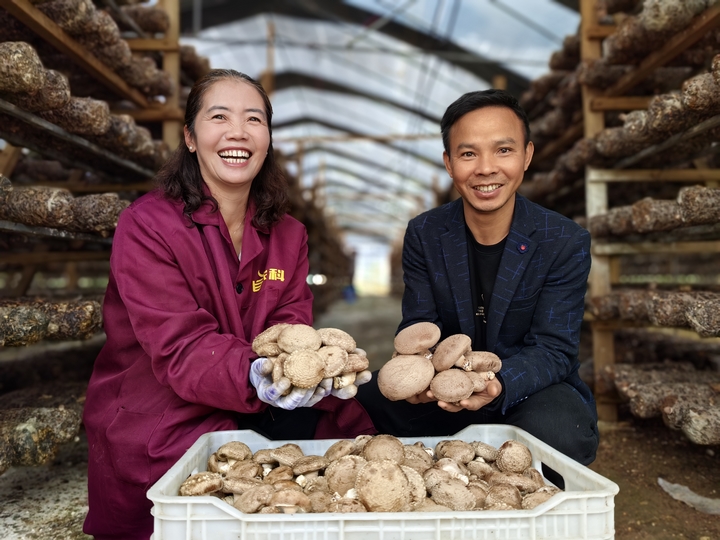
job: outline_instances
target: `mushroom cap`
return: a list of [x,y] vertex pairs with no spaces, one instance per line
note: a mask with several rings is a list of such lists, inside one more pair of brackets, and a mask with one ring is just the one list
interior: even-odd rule
[[276,491],[283,489],[290,489],[299,491],[304,492],[303,488],[294,480],[279,480],[273,483],[272,484]]
[[312,508],[312,504],[310,499],[304,492],[293,489],[281,489],[273,493],[267,505],[278,507],[285,513],[293,513],[288,511],[288,509],[293,509],[304,513],[311,512]]
[[262,465],[250,459],[242,461],[237,461],[230,465],[224,473],[225,477],[234,478],[247,478],[260,477],[262,473]]
[[476,498],[473,492],[469,490],[463,482],[454,478],[452,478],[444,482],[440,482],[433,486],[430,492],[430,496],[436,503],[450,508],[456,511],[464,511],[474,509],[476,502]]
[[432,458],[422,447],[414,445],[405,445],[404,448],[405,457],[403,464],[414,469],[419,473],[422,474],[432,466],[433,462]]
[[480,441],[474,441],[470,443],[474,449],[477,457],[484,459],[487,462],[494,462],[497,458],[497,448],[487,443]]
[[364,447],[374,436],[366,434],[362,434],[355,437],[353,441],[355,448],[354,453],[359,455],[363,452]]
[[438,504],[428,497],[426,497],[420,504],[413,509],[414,512],[448,512],[452,510],[448,507]]
[[489,485],[482,481],[472,481],[467,485],[467,489],[474,495],[475,499],[475,504],[474,508],[479,509],[484,507],[487,494],[490,487]]
[[325,365],[324,369],[323,378],[335,377],[344,372],[345,367],[348,357],[347,351],[335,345],[331,345],[327,346],[323,346],[316,352],[322,359]]
[[305,349],[298,349],[291,353],[285,361],[283,368],[284,374],[296,388],[313,388],[322,380],[325,368],[325,363],[320,355],[316,351]]
[[251,488],[244,492],[238,497],[237,496],[234,500],[233,506],[237,509],[244,513],[257,513],[262,507],[267,505],[275,491],[274,486],[267,484],[263,484],[256,487]]
[[411,510],[420,504],[427,496],[427,492],[424,480],[421,474],[411,467],[405,465],[401,465],[401,468],[407,478],[409,487],[409,498],[408,507],[404,511]]
[[508,440],[503,443],[498,450],[496,463],[501,472],[510,472],[521,473],[526,469],[532,465],[532,454],[528,447],[518,441],[512,440]]
[[450,403],[456,403],[469,397],[473,392],[473,383],[466,375],[464,371],[457,369],[450,369],[438,372],[433,378],[430,384],[430,389],[436,399]]
[[265,476],[263,480],[265,483],[272,484],[282,480],[293,480],[294,476],[292,467],[288,465],[281,465],[275,468],[274,468],[268,472]]
[[487,351],[468,351],[464,356],[466,357],[460,362],[455,364],[456,366],[468,371],[484,372],[489,371],[496,373],[502,368],[502,360],[494,353]]
[[[275,356],[280,352],[277,346],[277,340],[279,335],[282,331],[285,328],[290,325],[287,323],[278,323],[264,330],[255,337],[252,343],[252,350],[261,356]],[[278,352],[272,354],[264,353],[265,349],[260,349],[266,344],[274,344],[278,350]]]
[[486,476],[485,479],[490,485],[505,484],[509,484],[515,486],[523,495],[529,493],[536,491],[540,487],[535,480],[522,474],[517,473],[496,471]]
[[387,398],[392,401],[404,400],[420,393],[427,389],[435,375],[435,371],[432,362],[428,359],[421,356],[400,355],[386,362],[380,369],[377,375],[377,382],[380,392]]
[[447,337],[438,344],[432,358],[432,362],[436,371],[440,372],[452,368],[466,353],[470,351],[472,346],[472,340],[469,335],[461,334],[455,334]]
[[396,512],[401,511],[410,503],[410,487],[407,477],[401,467],[395,462],[389,460],[367,461],[359,471],[355,483],[355,488],[359,499],[369,511],[380,512]]
[[460,440],[455,439],[451,440],[443,440],[437,443],[435,449],[435,453],[438,458],[449,458],[462,463],[466,464],[475,458],[475,452],[472,446],[467,442]]
[[363,355],[355,353],[349,353],[343,371],[344,372],[359,372],[368,369],[369,365],[369,360],[366,355]]
[[473,385],[473,393],[478,393],[483,391],[487,386],[487,379],[480,373],[473,371],[464,371],[465,375],[472,381]]
[[497,484],[490,487],[487,494],[485,504],[487,509],[499,503],[507,505],[514,509],[521,509],[522,497],[520,492],[516,487],[509,484]]
[[471,473],[483,479],[488,475],[496,471],[490,464],[480,458],[477,458],[467,463],[466,466]]
[[197,496],[208,495],[221,490],[223,486],[223,479],[221,474],[213,472],[205,471],[190,475],[180,486],[179,491],[179,496]]
[[216,451],[217,456],[219,460],[224,461],[236,460],[241,461],[246,460],[251,458],[253,453],[247,445],[240,441],[231,441],[220,446]]
[[342,457],[337,460],[330,463],[326,469],[324,475],[327,480],[328,489],[333,493],[337,493],[343,497],[348,491],[354,487],[358,473],[367,462],[363,457],[354,455],[348,455]]
[[282,350],[289,353],[299,350],[305,349],[313,351],[317,351],[322,346],[322,339],[316,330],[309,325],[299,324],[291,324],[284,328],[278,336],[277,341]]
[[287,443],[279,447],[269,451],[271,455],[280,465],[284,465],[292,467],[298,459],[304,456],[304,453],[300,446],[294,443]]
[[282,352],[280,354],[273,358],[273,365],[272,378],[274,384],[281,380],[284,376],[284,366],[285,360],[289,357],[288,353]]
[[315,513],[321,513],[329,511],[329,507],[332,502],[333,496],[328,492],[319,490],[306,493],[311,502],[312,512]]
[[331,502],[326,511],[338,513],[355,513],[366,512],[368,511],[361,501],[357,499],[345,497],[343,497]]
[[272,456],[273,449],[268,449],[266,448],[257,450],[252,456],[252,460],[260,464],[275,464],[278,462],[276,458]]
[[292,470],[295,475],[303,475],[312,472],[323,470],[328,466],[329,460],[324,457],[316,455],[307,455],[309,456],[304,456],[298,459],[293,463]]
[[529,493],[524,496],[521,505],[522,509],[532,509],[552,498],[554,494],[550,492],[546,491],[541,492],[535,491],[537,492]]
[[244,477],[230,478],[225,477],[223,480],[223,484],[222,491],[225,493],[233,493],[239,495],[252,488],[263,484],[262,480],[255,478],[248,478]]
[[330,445],[323,456],[330,462],[334,461],[346,455],[354,454],[355,444],[353,440],[341,439]]
[[351,335],[344,331],[336,328],[319,328],[317,331],[321,338],[323,346],[338,346],[348,353],[354,352],[357,346],[356,342]]
[[367,461],[378,460],[389,460],[399,464],[404,462],[405,456],[404,444],[397,438],[391,435],[385,434],[381,434],[375,436],[365,444],[362,455]]
[[402,355],[414,355],[419,352],[423,351],[432,347],[437,343],[441,336],[441,331],[439,327],[433,323],[429,322],[421,322],[408,326],[396,334],[394,341],[394,347],[396,351]]

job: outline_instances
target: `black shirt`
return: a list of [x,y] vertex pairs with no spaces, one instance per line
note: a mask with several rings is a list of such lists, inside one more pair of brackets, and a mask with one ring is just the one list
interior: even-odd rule
[[494,245],[488,246],[478,243],[470,230],[466,225],[471,292],[471,296],[475,312],[475,333],[472,350],[486,350],[486,325],[489,314],[488,310],[492,293],[505,244],[506,238]]

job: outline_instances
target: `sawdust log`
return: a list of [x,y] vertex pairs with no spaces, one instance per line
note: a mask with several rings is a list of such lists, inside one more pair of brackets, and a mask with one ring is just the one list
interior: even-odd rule
[[716,404],[705,408],[695,407],[682,408],[683,415],[680,424],[680,429],[690,441],[700,445],[720,445],[720,405],[718,405],[716,399]]
[[554,95],[549,98],[549,103],[553,106],[562,109],[568,116],[577,110],[581,108],[582,104],[581,95],[581,89],[576,72],[571,72],[561,81],[556,90]]
[[624,119],[623,127],[631,138],[638,141],[649,141],[653,139],[653,134],[650,132],[648,120],[648,110],[636,110],[628,113]]
[[90,300],[80,301],[58,302],[39,302],[35,304],[47,315],[48,323],[45,339],[54,340],[69,340],[88,339],[98,332],[102,326],[102,316],[100,303]]
[[149,167],[156,171],[159,170],[170,157],[172,152],[169,146],[165,141],[161,140],[153,140],[154,151],[153,156],[152,164],[149,165]]
[[680,386],[675,388],[673,384],[669,385],[668,392],[660,404],[660,411],[667,426],[673,429],[681,429],[683,423],[686,415],[689,409],[702,410],[720,406],[720,383],[714,383],[719,385],[717,390],[707,380],[687,388]]
[[128,65],[118,70],[118,74],[132,86],[148,96],[163,95],[169,95],[172,91],[172,82],[168,73],[158,69],[156,62],[151,58],[147,56],[141,57],[132,57]]
[[595,138],[597,153],[604,157],[621,158],[636,154],[646,146],[644,142],[633,139],[630,133],[622,127],[611,127],[603,130],[597,134]]
[[64,228],[70,225],[73,220],[71,204],[73,197],[67,189],[38,186],[31,186],[15,187],[3,185],[4,199],[3,203],[0,207],[0,218],[14,222],[32,226],[40,226]]
[[656,69],[642,82],[637,87],[637,92],[647,95],[669,93],[676,90],[681,87],[683,82],[689,78],[694,74],[695,70],[691,67],[684,65],[678,66],[663,66]]
[[636,16],[629,16],[619,23],[615,32],[604,40],[602,44],[602,55],[608,64],[635,64],[658,45],[662,45],[660,40],[643,25]]
[[44,2],[36,7],[52,20],[66,32],[73,36],[80,35],[84,33],[92,27],[93,15],[96,10],[92,0],[55,0],[48,2]]
[[600,320],[611,320],[619,318],[619,312],[620,294],[618,291],[614,291],[606,295],[591,297],[589,303],[589,309],[594,317]]
[[137,135],[137,126],[133,117],[129,115],[121,114],[123,115],[111,114],[109,130],[102,135],[94,138],[94,142],[103,147],[117,151],[122,157],[129,157],[132,153],[132,149],[136,143]]
[[85,32],[81,37],[83,41],[94,43],[98,45],[113,44],[121,39],[120,30],[117,23],[107,11],[103,10],[96,10],[88,24]]
[[190,45],[180,45],[180,55],[181,69],[193,82],[199,79],[210,71],[211,68],[209,58],[198,55],[198,54],[194,46]]
[[717,139],[711,130],[676,144],[666,151],[657,153],[648,157],[642,161],[642,166],[646,168],[663,168],[668,166],[679,167],[696,158],[705,150],[710,147],[713,141]]
[[624,290],[619,292],[618,312],[620,320],[644,321],[648,321],[648,308],[650,297],[649,291],[643,290]]
[[687,129],[698,122],[699,117],[697,113],[689,110],[684,106],[681,94],[677,93],[671,93],[669,94],[663,94],[653,97],[648,107],[647,120],[648,129],[651,133],[662,134],[673,134]]
[[612,380],[620,396],[628,401],[634,395],[636,387],[650,384],[676,382],[690,382],[694,383],[706,381],[704,371],[699,371],[689,362],[654,362],[640,364],[616,363],[612,368]]
[[[690,382],[674,382],[661,382],[635,386],[630,393],[632,396],[629,401],[630,409],[633,415],[640,418],[651,418],[663,415],[663,408],[669,403],[704,403],[713,392],[706,381]],[[701,375],[706,372],[697,372]]]
[[145,126],[136,125],[136,136],[130,149],[133,154],[138,157],[145,156],[151,156],[154,154],[155,148],[150,130],[144,127]]
[[698,333],[702,337],[716,337],[720,336],[720,299],[708,299],[706,300],[697,300],[687,307],[686,312],[686,318],[690,327]]
[[587,59],[582,61],[578,67],[578,81],[583,84],[593,88],[601,89],[605,89],[611,86],[616,82],[624,75],[633,69],[633,66],[625,65],[611,65],[604,58],[598,59]]
[[560,108],[554,108],[542,116],[531,122],[530,127],[531,133],[543,136],[557,136],[563,133],[567,128],[569,123],[566,113]]
[[38,308],[28,304],[8,301],[1,301],[0,306],[0,346],[25,346],[39,341],[44,338],[47,329],[48,319],[44,312]]
[[120,199],[117,193],[102,193],[75,197],[71,203],[74,219],[70,229],[75,231],[86,232],[95,232],[107,237],[116,228],[119,215],[130,203],[130,201]]
[[608,214],[600,214],[591,217],[588,221],[588,230],[593,238],[604,238],[610,236],[610,230]]
[[81,422],[81,413],[73,410],[56,408],[17,408],[0,410],[0,443],[5,447],[5,451],[1,453],[9,457],[6,467],[13,466],[35,466],[49,463],[56,455],[60,445],[70,441],[79,433]]
[[13,171],[13,177],[24,176],[31,180],[33,184],[41,184],[45,182],[61,182],[66,181],[70,178],[71,171],[58,161],[25,157],[19,160]]
[[713,57],[711,64],[711,72],[716,83],[716,84],[720,85],[720,54],[718,54]]
[[707,0],[685,0],[679,1],[657,0],[645,0],[641,11],[638,16],[638,23],[651,32],[665,35],[672,34],[679,31],[688,26],[695,16],[700,14],[707,6]]
[[102,44],[93,43],[92,40],[81,37],[77,40],[92,51],[93,55],[107,66],[118,73],[122,77],[120,71],[128,66],[132,61],[132,52],[127,41],[120,39],[114,42]]
[[107,102],[87,97],[77,97],[73,96],[63,108],[39,112],[39,116],[71,133],[85,136],[90,135],[97,136],[107,132],[111,125],[110,110]]
[[632,206],[630,205],[612,208],[608,211],[607,216],[609,230],[612,235],[623,236],[631,234],[635,232],[632,221]]
[[656,292],[651,294],[649,310],[649,318],[652,324],[657,326],[674,327],[684,327],[688,326],[685,314],[688,305],[694,300],[695,296],[693,293],[687,292],[663,291],[665,292]]
[[58,71],[47,69],[45,71],[45,82],[39,90],[33,93],[22,93],[8,94],[2,95],[6,100],[29,112],[35,113],[40,111],[57,109],[65,106],[70,101],[71,95],[68,79]]
[[[170,19],[167,11],[156,6],[136,5],[122,6],[121,10],[135,22],[142,31],[152,34],[167,32],[170,26]],[[133,30],[125,25],[121,18],[115,22],[124,30]]]
[[680,214],[680,206],[676,201],[668,200],[658,200],[650,197],[646,197],[632,204],[632,218],[633,226],[638,233],[646,233],[656,231],[666,231],[675,229],[684,226]]
[[572,172],[577,173],[584,171],[585,166],[592,162],[597,155],[596,143],[595,139],[586,137],[577,141],[570,150],[559,157],[557,162],[557,166],[562,167]]
[[15,93],[23,92],[34,93],[41,89],[45,83],[46,71],[36,51],[30,44],[23,42],[13,42],[8,41],[0,43],[0,92]]
[[580,60],[580,36],[576,34],[574,35],[569,35],[564,38],[562,48],[559,50],[552,53],[549,62],[549,66],[551,70],[574,70],[579,62]]
[[713,189],[698,185],[685,187],[680,189],[677,200],[680,207],[681,218],[685,224],[689,225],[712,224],[720,222],[720,189]]
[[682,86],[682,103],[685,108],[707,114],[717,114],[720,110],[720,85],[717,84],[712,73],[703,73],[685,81]]

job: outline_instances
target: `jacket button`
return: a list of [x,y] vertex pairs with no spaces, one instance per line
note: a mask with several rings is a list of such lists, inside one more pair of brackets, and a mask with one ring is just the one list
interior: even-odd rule
[[242,293],[244,289],[242,283],[237,283],[236,286],[236,291],[238,294]]

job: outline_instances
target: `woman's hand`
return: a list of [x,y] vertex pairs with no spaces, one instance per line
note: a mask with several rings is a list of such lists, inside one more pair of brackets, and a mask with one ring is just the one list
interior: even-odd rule
[[255,387],[259,399],[270,405],[288,410],[292,410],[299,407],[308,407],[313,405],[329,394],[330,389],[322,385],[308,389],[295,388],[286,395],[282,395],[292,386],[289,379],[284,377],[274,383],[271,376],[273,364],[268,358],[261,357],[252,362],[250,372],[250,382]]

